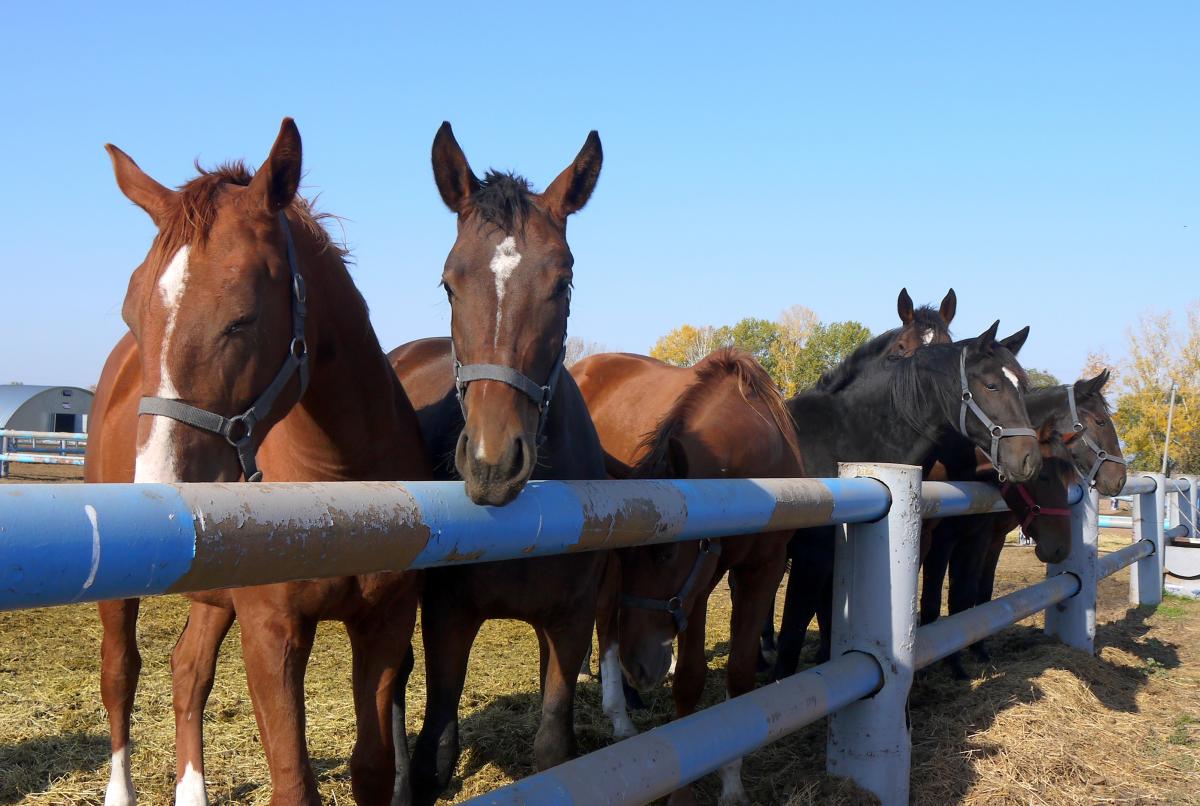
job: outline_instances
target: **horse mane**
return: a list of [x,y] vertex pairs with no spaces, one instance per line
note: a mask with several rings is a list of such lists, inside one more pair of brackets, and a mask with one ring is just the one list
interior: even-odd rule
[[[890,380],[891,404],[898,416],[919,433],[925,433],[925,423],[919,421],[915,413],[926,408],[931,388],[939,388],[939,384],[929,384],[930,375],[941,375],[953,378],[957,377],[959,353],[967,346],[959,344],[947,345],[930,345],[914,352],[912,356],[890,363],[894,375]],[[958,401],[959,395],[944,395],[939,395],[937,403],[948,420],[952,422],[957,415],[952,410],[952,404]]]
[[[255,175],[241,159],[223,163],[211,170],[205,169],[197,161],[195,165],[198,175],[177,189],[178,204],[166,212],[159,226],[160,231],[153,248],[163,260],[157,261],[165,266],[166,258],[173,255],[183,247],[199,245],[207,240],[216,217],[219,198],[228,185],[247,187]],[[325,228],[324,222],[338,219],[335,215],[317,212],[310,201],[296,194],[289,208],[295,220],[299,221],[323,249],[333,250],[339,257],[346,259],[350,252],[345,246],[334,241]]]
[[491,224],[506,232],[513,232],[523,224],[532,203],[532,191],[530,182],[523,177],[511,172],[499,172],[490,169],[470,196],[470,211],[483,223]]
[[693,367],[697,377],[677,399],[670,409],[653,430],[646,434],[639,443],[637,451],[645,453],[631,469],[630,478],[653,477],[666,462],[670,439],[680,434],[715,385],[730,376],[737,378],[739,393],[749,406],[749,395],[755,395],[766,405],[773,423],[783,436],[786,443],[803,462],[794,424],[783,397],[768,374],[749,353],[732,347],[725,347],[716,350]]
[[944,331],[947,327],[941,318],[939,310],[929,305],[922,305],[914,310],[914,316],[912,322],[887,331],[869,340],[855,350],[839,364],[823,372],[813,387],[830,392],[835,392],[844,387],[862,371],[863,365],[884,355],[903,331],[908,328],[916,327],[922,330]]

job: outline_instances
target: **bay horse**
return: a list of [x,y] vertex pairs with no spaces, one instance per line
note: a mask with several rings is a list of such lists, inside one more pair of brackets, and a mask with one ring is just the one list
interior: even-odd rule
[[[952,341],[949,327],[955,315],[957,302],[954,288],[949,289],[937,310],[929,305],[915,306],[906,288],[902,288],[897,299],[897,311],[901,325],[878,335],[856,348],[844,361],[822,373],[813,387],[828,392],[834,392],[857,377],[863,365],[880,360],[891,360],[908,357],[919,348],[932,344],[946,344]],[[773,664],[777,651],[773,612],[764,623],[761,633],[758,665],[759,671],[768,671]]]
[[[950,344],[932,344],[917,350],[908,358],[860,363],[856,377],[841,378],[834,392],[815,387],[788,400],[808,472],[816,477],[836,477],[839,462],[856,461],[894,462],[930,468],[938,445],[959,433],[987,452],[1013,481],[1026,481],[1036,476],[1041,463],[1040,449],[1021,396],[1027,378],[1008,345],[996,339],[997,322],[978,337]],[[779,679],[795,672],[806,627],[815,613],[822,631],[818,660],[829,657],[834,534],[833,527],[798,531],[789,548],[790,569],[774,676]]]
[[[575,159],[540,195],[520,176],[490,172],[480,181],[473,173],[447,122],[435,136],[432,152],[434,178],[444,203],[457,215],[457,238],[447,258],[442,279],[451,308],[451,338],[421,340],[396,348],[388,358],[417,409],[427,447],[441,478],[462,477],[468,496],[478,504],[501,506],[513,500],[529,479],[604,479],[604,457],[584,401],[571,375],[562,369],[571,293],[573,257],[566,240],[566,219],[588,202],[602,166],[602,147],[593,130]],[[606,552],[583,553],[432,569],[427,572],[422,602],[422,631],[426,663],[427,708],[412,757],[412,790],[417,804],[431,804],[448,783],[459,755],[458,712],[471,646],[483,621],[510,617],[533,625],[539,642],[542,714],[533,749],[537,769],[549,768],[576,755],[573,712],[577,672],[590,643],[598,587]]]
[[[1103,495],[1118,495],[1126,480],[1126,468],[1103,389],[1109,378],[1107,369],[1092,378],[1031,391],[1024,397],[1032,421],[1037,424],[1045,458],[1053,456],[1058,477],[1047,491],[1041,475],[1042,489],[1031,488],[1028,494],[1020,494],[1019,488],[1009,484],[1004,497],[1011,511],[945,521],[933,532],[933,541],[924,565],[921,610],[921,623],[930,623],[940,615],[942,586],[948,566],[950,574],[950,613],[992,600],[996,569],[1007,534],[1019,526],[1035,540],[1035,554],[1044,562],[1060,562],[1067,554],[1061,547],[1069,544],[1069,517],[1031,517],[1031,502],[1036,503],[1042,516],[1048,512],[1065,513],[1065,505],[1052,503],[1060,494],[1052,487],[1065,486],[1076,481],[1095,488]],[[949,657],[950,667],[956,677],[967,677],[958,656]],[[1048,528],[1067,532],[1054,538],[1048,549],[1045,533]],[[977,656],[986,661],[987,654],[981,642],[971,646]],[[989,472],[986,479],[996,484],[994,472]]]
[[[723,347],[689,368],[674,367],[652,358],[628,354],[598,354],[584,359],[572,367],[611,464],[628,467],[629,478],[791,478],[805,475],[794,428],[781,396],[766,371],[746,352]],[[672,688],[678,718],[694,712],[703,690],[706,673],[705,634],[708,597],[727,570],[730,575],[732,606],[726,688],[731,699],[754,689],[758,627],[771,611],[786,562],[786,551],[791,529],[750,536],[622,549],[617,551],[616,581],[606,580],[606,585],[619,589],[619,599],[600,605],[597,631],[600,645],[603,708],[613,721],[615,735],[621,739],[636,732],[625,711],[621,671],[642,690],[660,684],[672,663],[672,642],[678,637],[679,653]],[[749,803],[740,780],[741,759],[721,767],[722,803]],[[672,803],[689,799],[690,787],[673,795]]]
[[[85,471],[87,482],[310,481],[428,479],[431,475],[413,410],[385,358],[343,257],[298,191],[303,150],[297,126],[286,117],[267,159],[253,175],[239,162],[204,172],[174,192],[155,181],[121,150],[108,146],[120,190],[149,214],[159,230],[148,253],[131,278],[122,313],[130,329],[106,361],[91,413]],[[359,803],[388,803],[396,784],[392,738],[392,687],[410,642],[415,617],[418,576],[402,572],[189,594],[190,616],[171,657],[177,748],[177,804],[206,804],[202,747],[202,712],[212,686],[219,647],[236,616],[240,620],[247,681],[271,775],[273,803],[320,803],[306,745],[303,679],[318,619],[342,620],[350,634],[357,736],[350,765],[355,796]],[[110,724],[113,760],[105,804],[116,806],[135,802],[129,750],[129,724],[141,662],[136,643],[137,598],[99,603],[103,629],[101,689]]]

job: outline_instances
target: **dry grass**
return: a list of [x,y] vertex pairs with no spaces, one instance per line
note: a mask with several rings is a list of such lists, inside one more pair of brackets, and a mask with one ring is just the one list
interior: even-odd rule
[[[1035,618],[990,640],[994,663],[966,662],[978,679],[962,683],[938,668],[921,674],[912,696],[914,755],[912,790],[916,803],[1200,803],[1200,603],[1171,599],[1155,612],[1125,607],[1127,572],[1103,583],[1097,658],[1089,658],[1042,638]],[[98,621],[93,607],[83,606],[0,615],[0,804],[101,803],[107,774],[107,726],[98,693]],[[531,773],[530,748],[538,714],[536,643],[529,628],[511,621],[488,623],[476,644],[462,706],[463,758],[447,798],[458,801]],[[173,785],[173,741],[168,656],[187,608],[180,598],[146,600],[138,632],[145,663],[134,724],[134,777],[143,805],[170,803]],[[209,789],[215,803],[266,803],[270,789],[240,662],[236,626],[227,643],[206,718]],[[346,760],[353,734],[348,644],[339,625],[327,624],[320,629],[308,677],[309,741],[326,803],[352,803]],[[824,775],[824,727],[822,722],[749,757],[743,770],[749,793],[757,803],[860,803],[865,799],[852,788]],[[710,669],[704,705],[722,700],[729,602],[724,587],[713,598],[708,640]],[[604,746],[610,737],[596,684],[583,684],[577,710],[577,730],[584,751]],[[1003,553],[1000,593],[1037,581],[1044,573],[1030,550],[1013,547]],[[634,715],[643,730],[668,719],[672,708],[668,691],[649,696],[649,710]],[[408,691],[410,733],[418,728],[425,691],[418,646],[418,669]],[[701,802],[714,802],[719,787],[714,775],[697,785]],[[1118,538],[1105,537],[1104,548],[1115,547]]]

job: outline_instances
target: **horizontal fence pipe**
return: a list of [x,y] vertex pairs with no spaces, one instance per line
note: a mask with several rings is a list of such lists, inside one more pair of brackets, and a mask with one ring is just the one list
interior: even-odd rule
[[1140,560],[1151,555],[1154,551],[1154,544],[1148,540],[1139,540],[1119,550],[1108,553],[1100,557],[1097,562],[1097,577],[1103,579]]
[[1189,529],[1187,525],[1181,523],[1171,527],[1164,529],[1163,535],[1165,540],[1170,540],[1189,536]]
[[[922,515],[923,519],[940,518],[1007,511],[1008,507],[1001,496],[998,488],[994,485],[981,482],[935,482],[927,481],[922,483]],[[1072,484],[1068,489],[1068,505],[1077,504],[1083,497],[1083,488],[1077,484]]]
[[1080,580],[1072,574],[1064,573],[953,615],[942,617],[930,624],[920,627],[917,631],[916,655],[915,664],[917,668],[923,668],[999,631],[1077,594],[1080,588]]
[[18,439],[27,440],[32,439],[57,441],[61,440],[87,442],[87,433],[30,431],[10,429],[0,429],[0,437],[7,437],[11,439]]
[[719,767],[798,730],[880,689],[884,677],[877,661],[868,654],[853,651],[824,664],[601,749],[467,801],[475,806],[511,804],[643,804],[667,795]]
[[269,483],[16,485],[0,486],[0,610],[351,575],[520,558],[875,520],[886,513],[890,504],[885,486],[871,479],[765,479],[757,480],[695,480],[532,482],[509,506],[476,506],[467,499],[462,482]]
[[1098,525],[1100,528],[1131,529],[1133,524],[1133,518],[1130,516],[1119,516],[1101,515],[1098,519]]
[[0,454],[0,462],[6,462],[36,464],[53,464],[83,466],[85,462],[83,455],[64,455],[56,453],[46,453],[9,452]]
[[1134,496],[1144,494],[1153,493],[1157,490],[1157,485],[1154,474],[1148,474],[1143,476],[1129,477],[1121,492],[1122,495],[1129,496]]

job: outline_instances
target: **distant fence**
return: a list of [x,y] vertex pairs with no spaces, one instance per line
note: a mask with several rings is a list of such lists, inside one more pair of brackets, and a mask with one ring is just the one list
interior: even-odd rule
[[9,463],[70,465],[83,466],[88,436],[84,433],[47,432],[0,429],[0,478],[9,476]]
[[[1004,510],[995,487],[974,483],[921,483],[919,467],[882,464],[843,464],[837,479],[534,482],[505,508],[471,505],[461,483],[435,482],[89,485],[8,485],[0,491],[0,609],[6,609],[528,557],[844,523],[835,551],[833,661],[473,799],[474,803],[646,803],[825,716],[830,716],[827,769],[877,794],[884,804],[907,804],[911,745],[906,705],[914,671],[1044,609],[1046,632],[1085,652],[1093,652],[1097,582],[1131,564],[1130,601],[1155,605],[1163,598],[1164,540],[1195,521],[1197,480],[1135,473],[1124,490],[1135,497],[1130,545],[1099,557],[1097,493],[1071,489],[1071,554],[1065,562],[1048,567],[1045,581],[918,629],[915,606],[921,519]],[[1169,506],[1180,511],[1179,525],[1163,529]]]

